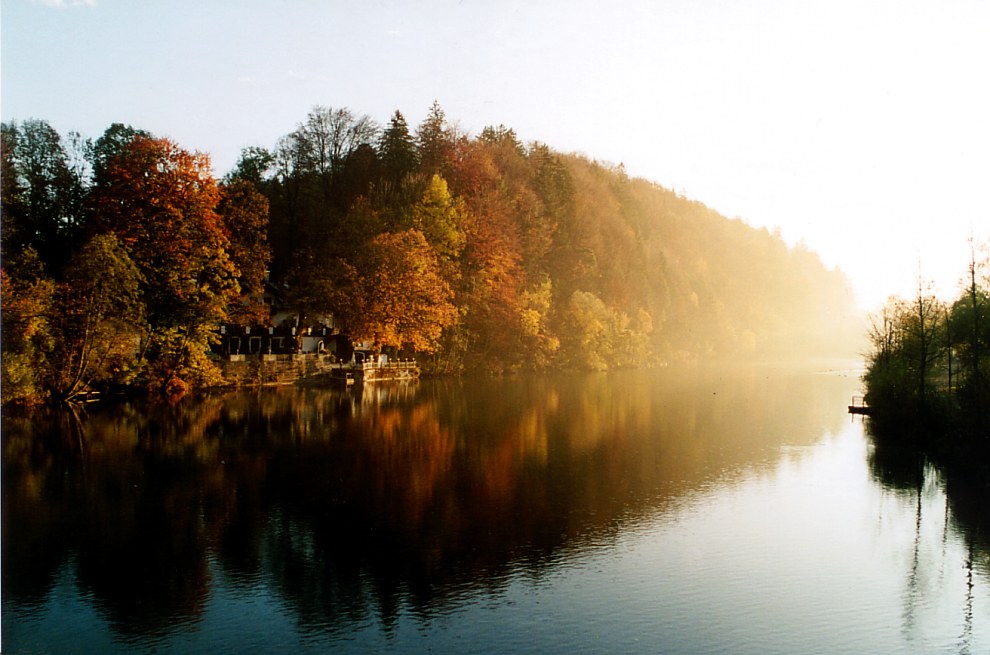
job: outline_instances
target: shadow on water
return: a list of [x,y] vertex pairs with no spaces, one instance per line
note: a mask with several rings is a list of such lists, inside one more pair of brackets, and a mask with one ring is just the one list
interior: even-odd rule
[[[405,610],[427,621],[458,608],[464,601],[499,593],[513,574],[540,577],[567,558],[614,539],[624,526],[675,505],[713,481],[746,470],[772,468],[785,445],[808,445],[824,432],[837,430],[850,384],[840,379],[795,385],[793,376],[769,370],[687,372],[673,370],[570,377],[435,381],[355,390],[284,388],[212,396],[178,406],[130,405],[97,408],[80,417],[60,413],[5,418],[3,464],[3,594],[5,611],[43,605],[64,571],[121,640],[155,638],[200,620],[220,577],[234,593],[264,587],[288,607],[302,631],[322,635],[344,634],[373,619],[388,633]],[[874,472],[886,484],[910,489],[910,475],[878,450],[873,453]],[[972,521],[975,549],[986,557],[985,524],[978,508],[961,503],[952,511],[963,526]]]

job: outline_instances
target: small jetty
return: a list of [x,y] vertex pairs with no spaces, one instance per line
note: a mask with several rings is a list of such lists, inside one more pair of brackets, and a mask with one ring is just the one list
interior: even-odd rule
[[863,396],[857,396],[852,396],[851,402],[848,407],[849,414],[870,415],[870,410],[869,406],[865,404],[865,400]]
[[330,378],[347,386],[376,382],[413,380],[419,378],[420,370],[415,360],[404,360],[372,361],[366,360],[359,362],[348,362],[342,363],[330,370]]

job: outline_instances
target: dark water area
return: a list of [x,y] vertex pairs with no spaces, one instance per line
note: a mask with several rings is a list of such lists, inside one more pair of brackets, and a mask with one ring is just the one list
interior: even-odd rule
[[352,389],[292,387],[218,395],[174,406],[133,404],[30,417],[3,417],[2,647],[4,653],[364,652],[977,653],[990,651],[990,549],[986,484],[952,479],[907,452],[874,448],[860,419],[846,415],[846,405],[861,383],[853,371],[746,368],[677,369],[578,376],[432,381]]

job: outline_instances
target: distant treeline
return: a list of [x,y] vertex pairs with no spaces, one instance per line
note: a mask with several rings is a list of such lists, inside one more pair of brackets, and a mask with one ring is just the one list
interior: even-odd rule
[[459,132],[435,103],[415,131],[397,110],[385,126],[345,109],[316,107],[272,148],[246,147],[233,170],[216,180],[207,157],[139,129],[115,123],[95,141],[74,133],[62,136],[43,120],[2,125],[3,391],[5,402],[67,398],[90,388],[120,386],[172,393],[219,382],[207,349],[220,323],[265,327],[272,319],[262,296],[268,283],[294,311],[299,327],[325,315],[354,340],[415,352],[430,372],[447,375],[472,370],[498,373],[552,368],[603,369],[655,365],[674,360],[727,357],[768,358],[848,353],[856,337],[855,308],[846,279],[803,246],[790,247],[776,234],[725,218],[705,206],[613,166],[554,151],[542,143],[523,144],[509,127],[487,127],[476,137]]
[[867,361],[866,400],[870,408],[872,432],[884,442],[921,448],[945,463],[975,465],[986,468],[990,462],[990,282],[986,261],[978,261],[974,245],[961,293],[953,302],[941,302],[920,279],[914,299],[892,298],[879,314],[873,317],[870,333],[872,348]]

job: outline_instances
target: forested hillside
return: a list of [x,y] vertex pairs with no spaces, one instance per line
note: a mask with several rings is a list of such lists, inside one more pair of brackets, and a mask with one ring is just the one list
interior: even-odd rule
[[789,248],[778,236],[725,217],[654,183],[628,177],[622,168],[555,151],[539,143],[522,144],[509,127],[488,127],[475,137],[458,132],[435,103],[422,123],[413,130],[398,110],[384,126],[348,110],[317,107],[271,148],[247,147],[233,170],[217,180],[206,156],[131,126],[115,124],[94,141],[76,134],[60,135],[42,120],[3,125],[3,331],[5,400],[65,396],[88,385],[123,384],[173,392],[218,381],[206,353],[219,323],[266,326],[272,318],[262,300],[267,270],[302,327],[324,315],[352,339],[415,352],[432,373],[497,372],[551,368],[606,369],[708,358],[770,358],[849,353],[860,329],[847,281],[803,247]]

